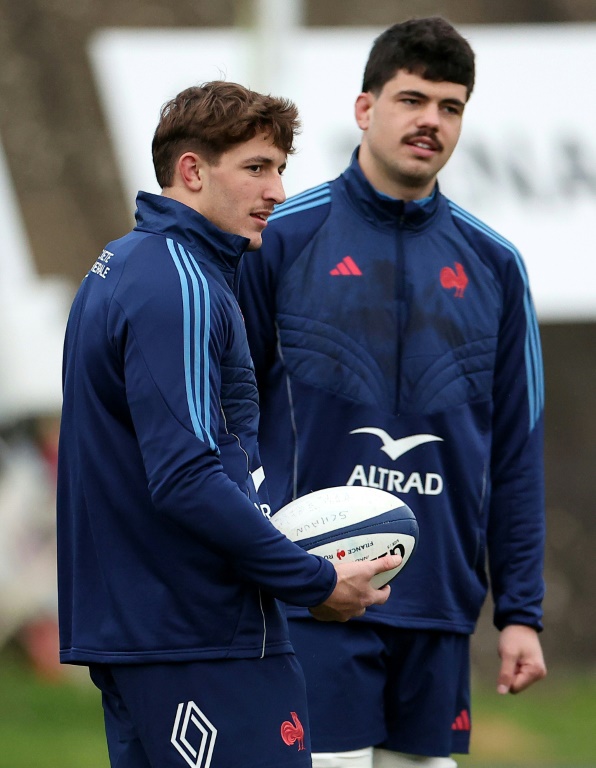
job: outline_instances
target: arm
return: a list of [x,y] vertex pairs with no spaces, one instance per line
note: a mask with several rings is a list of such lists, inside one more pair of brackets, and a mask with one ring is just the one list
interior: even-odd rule
[[[108,324],[116,353],[122,361],[128,406],[147,477],[147,487],[156,512],[182,527],[203,546],[232,562],[240,578],[249,580],[279,598],[300,605],[318,605],[329,597],[335,586],[335,572],[329,563],[308,555],[278,532],[270,522],[227,474],[217,442],[216,421],[219,417],[220,369],[221,349],[227,338],[226,318],[213,313],[207,345],[199,338],[189,351],[184,341],[179,282],[155,278],[158,286],[152,284],[153,276],[149,274],[150,285],[131,285],[138,308],[128,296],[121,304],[113,303]],[[237,445],[234,460],[246,463],[241,447]],[[193,375],[197,386],[187,385]]]
[[[112,302],[108,322],[108,332],[116,358],[114,370],[122,370],[131,423],[145,466],[148,488],[156,514],[165,516],[182,528],[201,545],[229,561],[240,577],[258,585],[276,597],[298,605],[317,606],[329,599],[336,589],[337,576],[331,564],[321,558],[309,555],[278,532],[227,473],[217,444],[222,353],[230,337],[230,325],[225,303],[219,304],[215,295],[210,296],[206,287],[194,297],[195,318],[209,306],[210,323],[196,323],[194,343],[189,344],[189,335],[184,333],[184,304],[181,298],[179,277],[174,270],[147,269],[121,282],[117,298]],[[344,608],[353,615],[360,612],[363,606],[386,599],[383,591],[372,590],[364,574],[353,590],[353,599]],[[246,466],[246,457],[236,439],[231,439],[226,447],[220,447],[234,463]]]
[[543,476],[543,375],[538,328],[523,268],[519,263],[511,261],[505,270],[503,317],[500,329],[493,391],[494,403],[493,428],[492,487],[488,535],[489,564],[495,609],[493,622],[501,632],[499,648],[502,663],[499,679],[499,692],[519,692],[546,673],[537,633],[542,630],[543,562],[545,530]]
[[[380,558],[376,561],[343,564],[335,571],[332,565],[322,558],[308,554],[278,531],[226,475],[215,452],[175,419],[171,411],[176,405],[167,403],[143,365],[138,360],[128,367],[127,385],[130,389],[131,410],[147,468],[150,490],[157,511],[170,517],[205,544],[228,559],[241,577],[259,585],[268,592],[286,602],[313,608],[313,615],[324,620],[344,621],[363,614],[369,605],[385,603],[389,596],[390,588],[374,589],[370,583],[371,576],[399,566],[400,556]],[[150,424],[146,420],[146,413],[151,413]],[[140,369],[137,377],[134,373],[138,364]],[[135,357],[139,351],[129,350]]]

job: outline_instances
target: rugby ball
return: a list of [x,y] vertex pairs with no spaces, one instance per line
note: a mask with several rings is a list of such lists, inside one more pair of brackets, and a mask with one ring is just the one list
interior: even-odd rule
[[372,560],[391,554],[401,554],[402,562],[399,567],[372,577],[372,584],[378,588],[389,582],[404,568],[416,548],[418,537],[418,524],[412,511],[405,503],[387,491],[364,486],[340,486],[327,488],[312,492],[289,503],[271,517],[275,527],[308,552],[321,556],[335,564],[343,560],[348,561]]

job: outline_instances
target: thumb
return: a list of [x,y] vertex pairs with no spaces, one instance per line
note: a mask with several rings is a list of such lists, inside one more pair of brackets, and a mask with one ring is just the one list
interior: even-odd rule
[[384,591],[384,600],[388,599],[390,587],[388,585],[389,581],[397,574],[399,566],[403,563],[401,555],[385,555],[370,563],[375,567],[370,578],[370,586],[374,589],[380,591]]
[[515,670],[515,665],[516,663],[514,657],[510,655],[505,655],[503,656],[497,683],[497,692],[500,694],[505,694],[509,693],[514,678]]
[[388,571],[399,567],[402,562],[402,556],[398,554],[394,555],[384,555],[374,560],[370,561],[372,566],[374,566],[372,573],[374,575]]

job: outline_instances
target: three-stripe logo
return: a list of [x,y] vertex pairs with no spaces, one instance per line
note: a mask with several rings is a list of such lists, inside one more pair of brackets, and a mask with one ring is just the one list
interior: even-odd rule
[[173,745],[191,768],[209,768],[217,735],[217,730],[209,720],[193,701],[178,704],[171,740]]
[[341,275],[345,276],[349,275],[354,276],[361,276],[362,272],[352,257],[348,255],[343,258],[330,272],[330,275],[335,276]]
[[462,710],[459,715],[456,716],[455,720],[452,725],[452,730],[459,731],[470,731],[471,727],[469,715],[467,710]]

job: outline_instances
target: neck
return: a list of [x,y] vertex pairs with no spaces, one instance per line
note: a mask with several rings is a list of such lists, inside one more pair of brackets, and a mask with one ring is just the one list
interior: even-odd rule
[[161,192],[162,196],[172,199],[185,205],[200,213],[197,203],[196,195],[189,191],[179,186],[174,186],[168,187],[164,187]]

